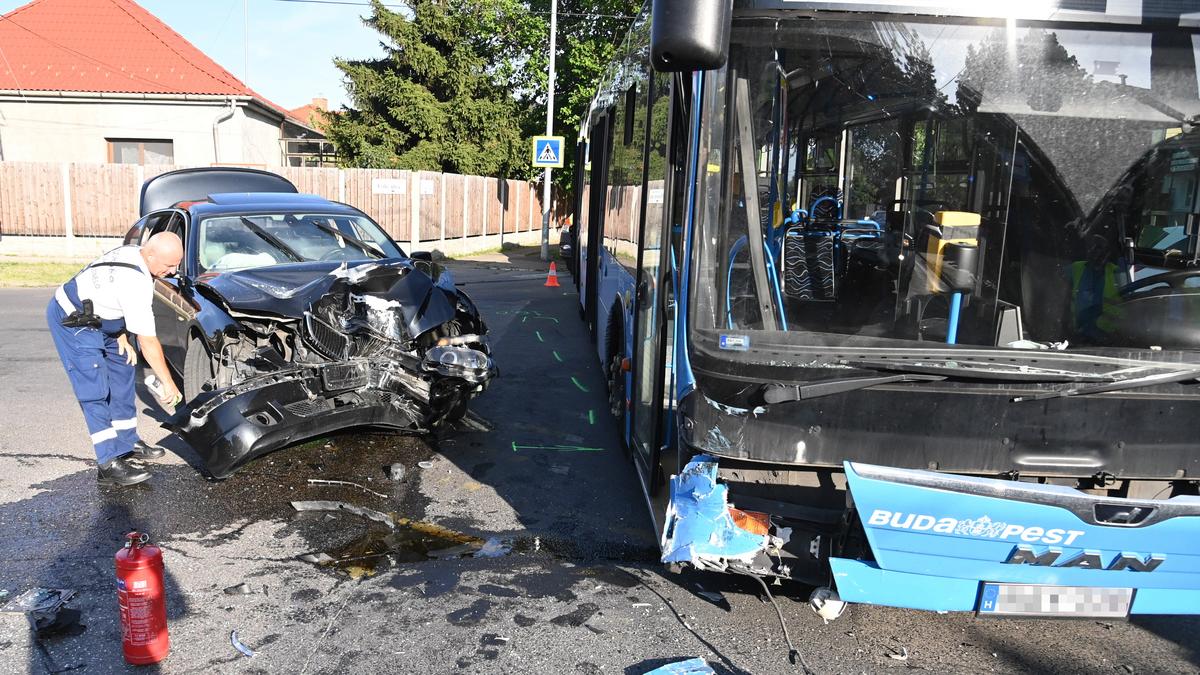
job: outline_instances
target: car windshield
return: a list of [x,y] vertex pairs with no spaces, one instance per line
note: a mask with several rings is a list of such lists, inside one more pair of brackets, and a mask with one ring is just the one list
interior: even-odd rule
[[365,217],[341,214],[299,213],[288,212],[214,216],[199,222],[198,260],[201,271],[225,271],[304,261],[353,261],[387,257],[396,257],[404,255],[378,225]]
[[1174,26],[1161,34],[1133,26],[1090,31],[1081,27],[970,22],[911,23],[781,19],[735,19],[728,65],[705,76],[692,325],[712,345],[718,333],[786,330],[793,340],[817,333],[860,336],[875,341],[905,340],[1010,348],[1107,349],[1200,348],[1200,249],[1198,242],[1200,138],[1192,117],[1199,113],[1195,37]]

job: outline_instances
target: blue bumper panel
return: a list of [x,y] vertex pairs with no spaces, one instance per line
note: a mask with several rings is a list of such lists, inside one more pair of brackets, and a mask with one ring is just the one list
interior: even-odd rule
[[975,609],[979,588],[979,581],[883,570],[871,562],[838,558],[829,558],[839,598],[848,602],[865,603],[934,611],[971,611]]
[[[1190,601],[1190,607],[1171,594],[1200,595],[1200,498],[1184,497],[1158,501],[1113,499],[1085,494],[1068,488],[845,463],[848,486],[875,557],[875,563],[832,560],[841,598],[846,600],[927,609],[973,609],[979,581],[1137,589],[1132,611],[1139,613],[1200,613],[1200,604]],[[941,589],[953,598],[933,599],[934,587]],[[932,579],[918,584],[911,577]]]
[[717,562],[736,560],[748,561],[767,544],[766,536],[751,533],[736,526],[728,510],[727,486],[717,483],[717,459],[706,455],[698,455],[688,463],[680,474],[671,478],[671,495],[665,519],[662,547],[662,562],[695,562],[706,559]]

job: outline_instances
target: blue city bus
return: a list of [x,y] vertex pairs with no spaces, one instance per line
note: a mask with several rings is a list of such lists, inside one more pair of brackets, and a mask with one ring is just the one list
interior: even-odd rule
[[1009,3],[743,0],[654,0],[640,12],[604,75],[583,121],[577,149],[575,274],[581,311],[609,380],[610,399],[660,537],[663,562],[812,585],[814,607],[833,617],[849,602],[990,615],[1106,616],[1200,613],[1200,144],[1197,64],[1200,9],[1195,2],[1066,0]]

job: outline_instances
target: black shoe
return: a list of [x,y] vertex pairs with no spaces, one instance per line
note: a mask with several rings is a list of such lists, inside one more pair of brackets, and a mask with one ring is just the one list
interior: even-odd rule
[[128,464],[124,457],[121,457],[99,466],[97,476],[98,482],[103,485],[116,486],[130,486],[144,481],[150,478],[151,474]]
[[165,456],[165,450],[159,447],[152,446],[140,440],[134,443],[132,455],[133,459],[157,459]]

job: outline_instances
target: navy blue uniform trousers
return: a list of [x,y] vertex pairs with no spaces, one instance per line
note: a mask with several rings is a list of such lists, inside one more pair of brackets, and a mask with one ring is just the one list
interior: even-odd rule
[[[67,328],[61,322],[67,313],[53,297],[47,308],[47,320],[52,338],[83,413],[98,462],[102,464],[130,453],[138,440],[135,395],[135,369],[119,351],[117,339],[124,327],[124,319],[104,321],[101,328]],[[63,286],[71,300],[78,308],[80,303],[73,279]]]

